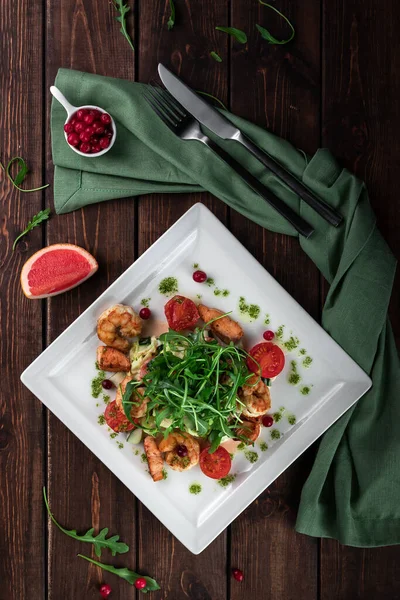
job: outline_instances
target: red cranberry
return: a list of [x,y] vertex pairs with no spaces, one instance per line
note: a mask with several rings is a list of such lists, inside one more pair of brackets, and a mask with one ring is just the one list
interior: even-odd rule
[[68,123],[64,125],[64,131],[68,134],[73,133],[74,129],[74,126],[70,123]]
[[85,131],[81,133],[79,137],[81,141],[86,143],[90,142],[91,138],[91,134]]
[[111,122],[111,118],[109,114],[105,113],[103,113],[100,118],[101,122],[106,125],[110,124]]
[[207,276],[205,272],[200,270],[198,270],[193,273],[193,279],[195,282],[202,283],[206,281],[207,277]]
[[85,115],[83,120],[87,125],[91,125],[93,123],[95,119],[94,115],[93,115],[89,113]]
[[270,330],[266,330],[263,334],[263,338],[268,341],[272,340],[274,337],[275,336],[274,332]]
[[110,144],[110,139],[106,137],[102,137],[99,142],[99,146],[100,145],[102,149],[108,148],[108,147]]
[[78,121],[75,117],[74,117],[71,119],[70,119],[69,123],[73,125],[74,127],[75,125]]
[[96,144],[92,144],[92,153],[97,153],[102,151],[102,149],[99,144],[95,143]]
[[112,388],[113,386],[113,385],[112,381],[108,379],[104,379],[102,382],[102,386],[103,388],[108,390]]
[[67,139],[68,143],[72,146],[76,146],[78,145],[80,141],[79,137],[76,133],[72,133],[68,135]]
[[105,128],[101,121],[95,121],[93,124],[94,133],[99,135],[104,134],[105,130]]
[[186,457],[188,454],[188,450],[186,446],[184,445],[178,445],[177,448],[177,453],[179,457]]
[[243,572],[240,570],[236,568],[233,568],[232,570],[232,574],[236,581],[242,582],[244,578]]
[[105,136],[108,138],[112,138],[113,134],[113,132],[109,130],[107,130]]
[[80,121],[79,121],[75,124],[74,128],[76,133],[80,134],[81,133],[84,131],[85,127],[84,123]]
[[103,114],[98,109],[94,109],[89,112],[95,117],[96,121],[97,120],[101,118],[101,114]]
[[270,427],[273,425],[274,421],[273,417],[270,415],[266,415],[262,418],[262,422],[265,427]]
[[95,129],[93,125],[89,126],[85,128],[85,132],[91,134],[89,135],[93,135],[95,133]]
[[82,142],[79,148],[79,149],[81,152],[86,154],[91,152],[91,145],[88,143]]
[[139,577],[135,582],[134,584],[137,590],[138,589],[142,589],[146,588],[147,584],[146,579],[141,577]]
[[140,310],[139,315],[143,320],[145,320],[149,319],[151,315],[151,310],[147,307],[145,307]]
[[84,117],[88,114],[88,111],[85,109],[79,109],[76,114],[77,119],[81,121],[83,121]]
[[108,584],[102,584],[99,590],[101,595],[103,599],[107,599],[111,593],[112,590],[110,585]]

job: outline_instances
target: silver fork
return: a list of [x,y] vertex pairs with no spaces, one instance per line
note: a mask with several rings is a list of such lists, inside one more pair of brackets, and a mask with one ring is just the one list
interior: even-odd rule
[[168,91],[158,86],[149,85],[145,88],[143,95],[146,101],[157,115],[172,132],[184,141],[193,140],[201,142],[214,152],[226,163],[256,192],[295,228],[298,233],[307,238],[311,236],[314,230],[308,223],[265,186],[239,163],[206,135],[202,132],[199,122],[190,114],[182,106]]

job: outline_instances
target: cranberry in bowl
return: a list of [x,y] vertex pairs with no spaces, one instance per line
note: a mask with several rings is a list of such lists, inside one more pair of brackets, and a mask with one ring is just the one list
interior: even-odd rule
[[50,90],[52,94],[62,105],[67,113],[67,118],[64,125],[64,134],[66,141],[72,150],[78,154],[89,158],[103,156],[113,145],[116,138],[116,128],[114,120],[108,112],[98,106],[90,105],[85,105],[78,107],[71,105],[58,88],[51,86]]

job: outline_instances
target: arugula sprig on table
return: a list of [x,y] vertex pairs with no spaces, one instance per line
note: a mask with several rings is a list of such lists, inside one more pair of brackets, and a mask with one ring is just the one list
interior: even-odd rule
[[[154,435],[161,433],[167,435],[174,429],[195,431],[197,435],[208,438],[211,444],[210,452],[214,452],[224,437],[234,438],[238,435],[236,430],[242,421],[238,409],[238,391],[252,375],[246,365],[247,352],[233,345],[221,346],[216,340],[205,341],[205,327],[186,335],[170,330],[159,338],[162,346],[158,354],[148,365],[148,372],[144,377],[142,382],[132,381],[127,384],[122,400],[125,414],[130,421],[131,407],[143,401],[137,387],[145,385],[145,396],[150,399],[147,405],[147,419],[139,424],[147,434]],[[165,428],[162,424],[165,419],[169,420],[169,426]]]
[[224,27],[218,26],[214,29],[228,34],[235,38],[238,42],[242,44],[246,44],[247,42],[247,36],[245,32],[236,28],[230,27]]
[[76,530],[68,530],[62,527],[56,520],[50,509],[45,488],[43,488],[43,496],[47,511],[54,524],[65,534],[72,538],[82,542],[92,543],[94,546],[96,556],[100,557],[102,549],[109,549],[113,556],[125,553],[129,551],[129,545],[119,541],[119,535],[115,535],[111,537],[107,538],[108,528],[102,529],[97,536],[94,536],[94,528],[89,529],[85,534],[78,534]]
[[[5,173],[8,178],[11,182],[14,187],[20,191],[25,193],[29,193],[42,190],[46,188],[51,184],[46,184],[42,186],[36,188],[28,189],[24,189],[20,187],[26,177],[28,173],[28,168],[25,160],[21,157],[18,156],[11,159],[5,167],[0,161],[0,167]],[[14,163],[18,163],[19,170],[14,178],[11,174],[11,168]]]
[[173,0],[169,0],[170,12],[170,16],[167,23],[168,30],[172,30],[175,24],[175,7],[174,2]]
[[125,580],[132,585],[134,585],[136,580],[139,578],[146,580],[146,588],[140,590],[141,592],[146,593],[150,591],[155,591],[161,589],[157,582],[153,579],[149,577],[138,574],[134,572],[127,568],[117,568],[111,565],[101,563],[84,555],[78,554],[78,557],[82,558],[106,571],[116,575]]
[[33,229],[49,218],[50,213],[50,209],[48,208],[41,211],[32,217],[32,219],[28,223],[25,229],[18,235],[13,244],[12,248],[13,252],[19,240]]
[[121,25],[120,31],[125,38],[128,42],[132,50],[134,51],[134,46],[131,38],[127,30],[126,15],[132,9],[126,4],[124,4],[124,0],[113,0],[114,8],[119,12],[119,16],[115,18]]
[[289,26],[291,30],[291,34],[288,39],[283,40],[279,40],[274,37],[267,29],[257,24],[256,25],[257,30],[259,31],[263,39],[267,40],[269,44],[274,45],[284,45],[290,42],[294,38],[295,34],[295,30],[292,24],[286,16],[284,15],[277,9],[273,6],[269,4],[264,2],[263,0],[259,0],[260,4],[269,8],[278,14],[282,18],[286,21]]

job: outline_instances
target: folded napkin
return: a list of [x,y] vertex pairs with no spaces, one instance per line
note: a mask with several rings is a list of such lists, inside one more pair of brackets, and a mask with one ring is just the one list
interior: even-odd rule
[[[225,112],[228,118],[245,132],[257,145],[266,150],[315,192],[343,214],[345,222],[337,229],[329,225],[236,143],[218,142],[271,189],[316,228],[310,239],[299,237],[299,243],[331,285],[321,318],[323,327],[373,379],[373,388],[323,436],[312,471],[303,489],[296,528],[300,532],[314,536],[335,538],[345,544],[365,547],[400,543],[400,436],[397,431],[400,420],[400,364],[387,312],[397,262],[377,229],[364,184],[346,170],[341,168],[327,150],[321,149],[308,161],[306,156],[285,141],[238,117]],[[109,153],[95,160],[77,155],[66,144],[63,133],[64,109],[53,100],[51,120],[53,158],[55,166],[54,194],[56,211],[61,214],[99,201],[154,192],[187,192],[207,190],[239,212],[265,228],[290,235],[297,235],[293,228],[256,194],[226,165],[201,144],[179,140],[154,115],[142,98],[142,84],[61,69],[55,83],[74,105],[99,104],[116,119],[118,133],[116,143]]]

